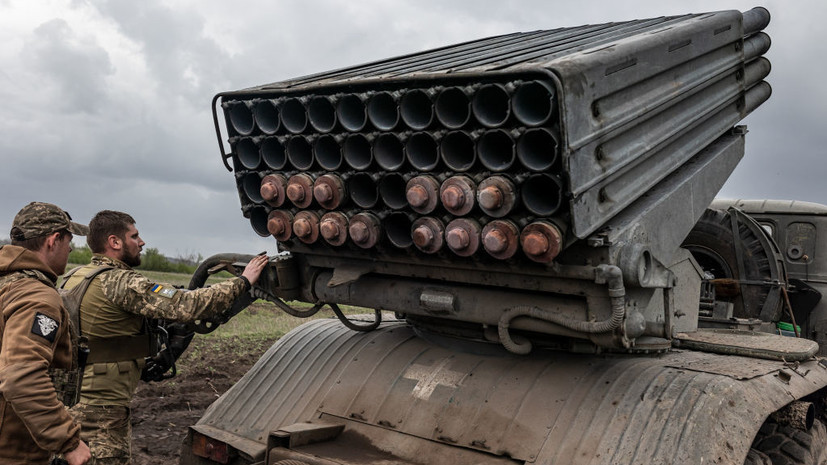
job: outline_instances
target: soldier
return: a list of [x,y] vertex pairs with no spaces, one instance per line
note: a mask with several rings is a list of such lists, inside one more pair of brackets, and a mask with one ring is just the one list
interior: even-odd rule
[[73,234],[86,235],[88,227],[72,222],[68,214],[58,207],[49,203],[32,202],[19,211],[13,221],[10,235],[13,242],[0,248],[0,464],[46,464],[54,454],[62,454],[70,465],[86,464],[90,457],[89,447],[80,439],[80,425],[74,421],[61,402],[49,377],[49,369],[73,369],[73,350],[70,333],[69,316],[55,287],[57,277],[65,271]]
[[130,403],[145,364],[145,357],[153,355],[147,328],[148,320],[153,318],[185,322],[209,317],[227,310],[237,298],[255,283],[268,260],[266,256],[258,256],[249,263],[241,276],[209,287],[191,291],[178,289],[171,285],[152,281],[132,269],[141,263],[140,253],[145,243],[140,237],[133,218],[125,213],[105,209],[92,218],[87,242],[94,255],[90,264],[75,272],[67,281],[66,288],[74,287],[88,274],[101,267],[112,267],[93,278],[80,305],[80,334],[88,337],[89,355],[83,375],[80,402],[70,410],[83,426],[82,437],[90,444],[94,464],[129,464],[131,452]]

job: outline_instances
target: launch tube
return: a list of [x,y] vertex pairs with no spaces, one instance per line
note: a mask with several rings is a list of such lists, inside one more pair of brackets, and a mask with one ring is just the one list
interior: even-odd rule
[[414,245],[420,250],[425,253],[434,253],[442,249],[444,242],[444,232],[445,228],[442,222],[438,219],[431,217],[422,217],[416,219],[413,223],[411,229],[411,237]]
[[313,143],[313,150],[316,161],[320,167],[326,170],[331,171],[337,170],[341,167],[343,159],[342,147],[340,145],[338,138],[328,134],[324,134],[315,139]]
[[515,158],[515,142],[512,134],[507,131],[500,129],[497,129],[484,132],[478,140],[476,149],[478,157],[483,166],[492,171],[504,171],[508,169],[513,165]]
[[402,119],[406,125],[415,130],[424,130],[432,123],[434,116],[434,108],[432,99],[434,94],[433,90],[412,89],[404,93],[400,101],[400,111]]
[[398,173],[388,173],[381,177],[379,184],[379,194],[384,203],[390,208],[396,210],[401,209],[407,206],[406,188],[407,181],[404,176]]
[[467,124],[470,119],[471,113],[470,95],[473,93],[473,88],[449,87],[442,90],[437,96],[434,106],[436,116],[441,124],[450,129],[458,129]]
[[287,163],[287,158],[284,146],[280,138],[276,137],[266,137],[261,141],[260,151],[261,157],[268,168],[275,170],[283,170]]
[[349,219],[348,233],[354,243],[358,246],[365,249],[374,247],[378,242],[381,232],[381,228],[380,219],[375,215],[369,212],[363,212],[356,214]]
[[743,26],[744,36],[749,35],[759,31],[767,27],[770,21],[770,13],[766,8],[760,7],[756,7],[743,13]]
[[440,142],[440,151],[441,157],[446,166],[452,170],[462,172],[467,171],[472,168],[476,160],[476,156],[473,135],[472,133],[465,131],[453,131],[446,134]]
[[311,126],[317,131],[323,133],[327,133],[334,129],[337,121],[336,116],[336,109],[332,98],[328,96],[316,96],[310,99],[307,109],[308,118]]
[[347,94],[340,97],[336,106],[336,112],[337,118],[341,125],[347,130],[351,132],[357,132],[362,130],[365,126],[367,122],[367,116],[366,107],[363,99],[359,95],[351,94]]
[[415,169],[422,171],[431,171],[437,167],[440,159],[437,140],[434,134],[423,132],[418,132],[411,135],[406,141],[405,148],[406,158]]
[[270,174],[272,175],[267,175],[261,180],[260,189],[260,193],[263,200],[269,205],[273,207],[280,207],[286,200],[286,195],[287,179],[282,174]]
[[406,185],[406,199],[408,203],[415,212],[422,214],[429,214],[435,209],[439,202],[439,191],[440,185],[435,177],[428,175],[419,175],[409,180]]
[[384,131],[388,131],[394,128],[398,124],[399,118],[399,110],[396,93],[386,92],[383,91],[375,93],[369,98],[367,106],[367,113],[369,121],[378,129]]
[[508,178],[504,176],[499,175],[487,178],[479,183],[476,196],[477,202],[484,213],[495,218],[500,218],[505,216],[513,210],[515,206],[517,197],[517,189],[512,181]]
[[362,208],[367,209],[374,207],[378,203],[379,197],[379,191],[377,185],[381,175],[363,172],[353,174],[347,181],[347,191],[349,192],[351,200],[358,206]]
[[550,263],[562,251],[563,236],[559,228],[554,224],[548,221],[542,220],[531,223],[523,229],[520,235],[520,244],[526,256],[533,261],[541,263]]
[[507,121],[510,115],[510,100],[509,91],[504,85],[498,84],[487,84],[480,87],[475,93],[471,105],[472,111],[477,120],[485,127],[494,128],[501,126]]
[[547,83],[540,81],[530,81],[519,84],[516,88],[512,102],[512,110],[515,116],[519,121],[528,126],[539,126],[544,124],[551,118],[554,113],[554,91]]
[[539,216],[549,216],[556,212],[560,207],[562,203],[562,185],[558,177],[546,173],[531,175],[521,186],[521,194],[523,205],[531,212]]
[[269,135],[273,135],[280,129],[281,125],[279,102],[277,99],[262,99],[255,103],[253,112],[255,121],[260,130],[265,134]]
[[282,124],[288,131],[294,134],[298,134],[306,130],[308,121],[307,112],[304,104],[299,98],[287,98],[282,105],[281,110]]
[[290,239],[292,235],[292,225],[294,218],[293,214],[287,210],[274,210],[269,213],[267,220],[267,231],[278,241],[285,241]]
[[248,135],[252,133],[255,127],[255,122],[252,110],[252,103],[247,101],[232,101],[227,103],[227,110],[232,128],[240,135]]
[[257,169],[261,161],[261,156],[258,144],[257,144],[255,139],[250,137],[244,137],[237,140],[236,145],[236,151],[239,161],[244,168],[249,169]]
[[543,128],[533,128],[525,131],[519,138],[517,142],[516,149],[517,158],[523,166],[532,171],[538,172],[547,170],[552,167],[557,158],[559,142],[558,137],[553,131]]
[[413,242],[411,235],[413,219],[409,213],[399,212],[393,212],[386,217],[383,222],[386,234],[391,244],[398,248],[406,248],[411,246]]
[[449,247],[455,254],[463,257],[467,257],[476,253],[479,248],[480,240],[481,227],[478,221],[470,218],[458,218],[453,220],[446,226],[445,233],[445,240]]
[[254,171],[243,176],[241,180],[242,188],[246,196],[253,202],[259,204],[263,203],[264,199],[262,197],[260,192],[261,178],[259,174]]
[[307,208],[313,202],[313,190],[314,178],[306,173],[300,173],[290,177],[287,184],[286,193],[287,196],[296,207],[303,208]]
[[519,229],[515,223],[509,220],[503,220],[500,219],[489,222],[482,230],[482,240],[483,246],[487,253],[493,257],[502,260],[510,258],[514,255],[519,248]]
[[462,216],[470,212],[474,208],[476,183],[470,178],[466,176],[461,175],[449,178],[443,182],[440,188],[440,200],[447,211],[458,216]]
[[373,148],[373,156],[379,166],[383,169],[389,171],[395,171],[402,167],[405,160],[405,156],[402,142],[398,135],[390,133],[382,133],[376,137]]
[[267,211],[264,207],[258,206],[250,209],[250,222],[252,227],[256,234],[262,237],[267,237],[270,235],[267,226],[268,217]]
[[347,239],[348,218],[343,212],[328,212],[322,216],[320,224],[320,235],[330,244],[336,246],[343,245]]
[[292,166],[299,170],[307,170],[311,168],[314,162],[312,148],[308,139],[303,136],[295,136],[288,139],[286,149],[287,157]]
[[343,154],[345,162],[351,167],[356,170],[364,170],[369,168],[373,161],[373,154],[371,144],[372,137],[359,134],[354,134],[346,137],[343,146]]
[[307,244],[312,244],[316,242],[320,235],[319,227],[320,219],[320,215],[314,211],[306,210],[302,210],[297,213],[293,221],[293,232],[300,241]]
[[342,205],[347,198],[347,194],[344,181],[340,176],[333,174],[324,174],[315,180],[313,188],[313,195],[316,201],[324,208],[328,210],[332,210],[337,208]]

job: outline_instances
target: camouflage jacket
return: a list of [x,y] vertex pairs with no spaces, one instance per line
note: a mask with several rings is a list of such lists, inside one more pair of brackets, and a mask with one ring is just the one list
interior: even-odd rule
[[[120,261],[101,255],[95,255],[90,263],[74,274],[67,281],[65,288],[70,289],[79,283],[88,272],[102,266],[111,266],[115,269],[105,271],[92,280],[80,306],[80,333],[90,338],[110,338],[137,335],[143,332],[144,318],[172,320],[186,322],[212,316],[227,310],[239,295],[246,290],[246,282],[240,278],[233,278],[218,284],[195,290],[178,289],[171,285],[150,280]],[[137,386],[144,363],[143,358],[122,362],[94,363],[86,366],[82,383],[80,402],[91,405],[128,405]]]
[[54,286],[56,275],[31,252],[20,247],[7,245],[0,248],[0,463],[7,464],[29,463],[46,463],[52,454],[71,451],[78,446],[80,426],[74,422],[58,398],[48,374],[50,368],[70,369],[72,364],[72,349],[67,313]]

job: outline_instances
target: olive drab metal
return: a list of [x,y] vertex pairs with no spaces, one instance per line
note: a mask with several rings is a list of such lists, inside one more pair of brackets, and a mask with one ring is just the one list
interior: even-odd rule
[[[190,431],[181,453],[184,465],[223,460],[224,452],[244,463],[363,463],[503,465],[512,464],[769,463],[794,436],[807,439],[797,463],[817,463],[827,437],[817,402],[787,410],[792,401],[825,396],[827,365],[819,362],[817,342],[778,335],[779,298],[787,287],[782,265],[767,273],[735,275],[743,289],[772,287],[780,292],[749,294],[729,319],[723,291],[683,243],[744,155],[747,130],[738,123],[770,98],[768,11],[760,7],[747,11],[717,11],[502,35],[215,95],[213,113],[222,157],[254,233],[275,240],[282,253],[251,294],[301,318],[329,309],[340,319],[308,322],[280,339],[239,383],[218,399]],[[801,243],[789,250],[795,257],[810,249],[804,226],[792,228]],[[817,419],[792,433],[783,422],[811,414]],[[340,304],[374,309],[373,315],[347,316]],[[739,254],[759,242],[775,258],[771,240],[743,241]],[[754,295],[775,298],[756,307]],[[294,307],[289,301],[303,301],[311,307]]]

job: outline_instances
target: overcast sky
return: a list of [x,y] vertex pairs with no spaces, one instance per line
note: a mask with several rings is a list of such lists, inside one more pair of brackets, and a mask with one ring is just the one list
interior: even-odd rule
[[722,197],[796,199],[827,203],[827,133],[826,122],[827,4],[824,0],[756,2],[632,0],[619,1],[479,0],[319,0],[240,1],[184,0],[98,1],[69,0],[0,0],[0,194],[0,238],[7,238],[13,216],[24,204],[34,200],[57,203],[84,224],[100,209],[118,209],[132,214],[146,243],[169,256],[240,252],[275,251],[275,240],[259,238],[242,215],[232,176],[222,165],[209,107],[214,94],[469,40],[507,33],[729,9],[746,10],[759,5],[770,9],[772,46],[768,56],[774,66],[768,80],[774,88],[771,99],[748,118],[747,155],[721,193]]

